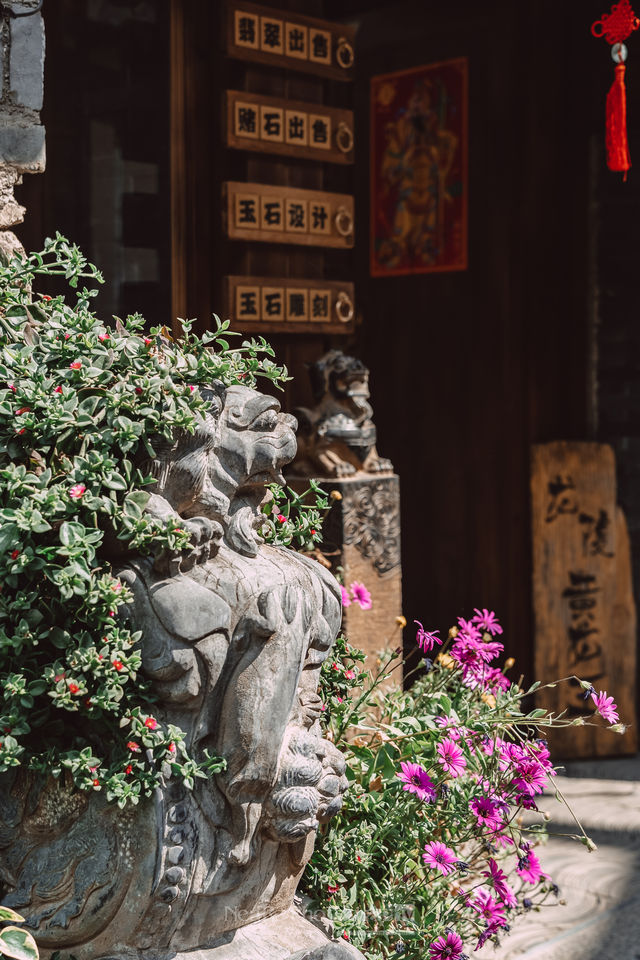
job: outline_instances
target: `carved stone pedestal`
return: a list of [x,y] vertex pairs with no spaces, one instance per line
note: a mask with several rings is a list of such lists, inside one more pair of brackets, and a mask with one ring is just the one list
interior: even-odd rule
[[402,613],[401,561],[400,552],[400,498],[399,479],[397,475],[372,475],[361,472],[350,478],[320,481],[325,490],[339,492],[341,499],[335,501],[323,527],[324,540],[322,548],[334,571],[342,567],[342,578],[347,591],[353,582],[363,583],[371,595],[372,607],[365,611],[354,601],[344,609],[343,630],[352,643],[366,652],[369,668],[373,668],[379,650],[402,646],[402,631],[396,620]]
[[287,911],[242,927],[230,935],[223,936],[209,948],[178,953],[174,960],[364,960],[363,954],[344,940],[333,941],[319,928],[304,918],[294,906]]

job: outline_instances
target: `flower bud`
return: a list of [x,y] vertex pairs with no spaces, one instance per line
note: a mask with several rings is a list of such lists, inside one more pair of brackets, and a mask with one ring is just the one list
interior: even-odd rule
[[516,662],[514,658],[510,657],[505,661],[503,670],[508,670],[512,668],[515,664],[515,662]]
[[615,723],[609,727],[609,731],[610,730],[615,733],[622,734],[626,733],[627,727],[624,723]]
[[330,498],[336,501],[338,501],[342,500],[342,494],[337,490],[332,490],[330,493]]
[[579,680],[580,685],[583,690],[588,691],[590,692],[593,688],[591,682],[587,681]]
[[402,628],[406,627],[407,623],[407,622],[406,618],[402,615],[400,615],[395,618],[396,625]]

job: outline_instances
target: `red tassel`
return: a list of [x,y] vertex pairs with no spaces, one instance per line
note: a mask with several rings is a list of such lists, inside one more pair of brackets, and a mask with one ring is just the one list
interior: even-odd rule
[[624,180],[631,166],[627,135],[626,106],[626,91],[624,79],[626,67],[624,63],[618,63],[615,68],[615,78],[607,96],[606,109],[606,137],[607,163],[610,170],[624,173]]

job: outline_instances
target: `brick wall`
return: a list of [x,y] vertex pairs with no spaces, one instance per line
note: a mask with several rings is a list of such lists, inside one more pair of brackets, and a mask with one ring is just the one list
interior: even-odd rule
[[0,10],[0,256],[22,248],[11,228],[24,221],[25,208],[14,199],[14,186],[22,181],[23,173],[41,173],[45,167],[45,131],[40,122],[39,112],[42,108],[45,46],[44,27],[39,0],[3,0]]

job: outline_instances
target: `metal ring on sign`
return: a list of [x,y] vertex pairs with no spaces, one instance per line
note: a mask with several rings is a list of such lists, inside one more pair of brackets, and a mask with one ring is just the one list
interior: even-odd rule
[[339,150],[345,154],[349,153],[353,149],[354,139],[353,132],[346,122],[341,121],[339,122],[336,134],[336,144]]
[[354,306],[348,294],[344,291],[339,291],[335,305],[335,310],[338,320],[343,323],[348,323],[354,318]]
[[347,238],[353,234],[353,220],[352,215],[346,207],[340,206],[337,211],[334,220],[337,232],[343,237]]
[[339,37],[336,53],[338,63],[343,69],[348,69],[352,67],[354,62],[355,56],[353,47],[345,37]]

